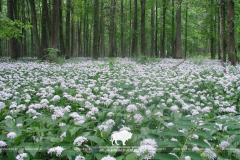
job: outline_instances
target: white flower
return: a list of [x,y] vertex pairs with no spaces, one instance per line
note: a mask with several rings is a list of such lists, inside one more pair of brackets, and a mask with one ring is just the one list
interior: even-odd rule
[[145,140],[141,141],[141,145],[150,145],[154,147],[157,147],[157,144],[155,140],[153,139],[143,139]]
[[230,146],[230,143],[226,141],[224,141],[220,143],[219,145],[224,151],[225,148]]
[[59,126],[61,127],[66,125],[66,124],[62,122],[58,124],[60,125]]
[[211,149],[208,148],[207,147],[203,153],[205,156],[206,157],[209,159],[213,159],[212,160],[216,158],[217,158],[216,152],[215,154]]
[[79,146],[81,146],[84,141],[87,141],[87,138],[80,136],[81,137],[77,137],[74,141],[73,144]]
[[113,112],[109,112],[107,115],[109,117],[111,117],[115,114]]
[[5,147],[7,145],[4,141],[0,141],[0,147]]
[[146,112],[146,115],[150,115],[151,113],[150,109],[149,111],[148,109]]
[[5,108],[5,103],[1,102],[0,103],[0,112],[1,110],[1,109]]
[[115,158],[110,156],[110,155],[107,156],[102,158],[101,160],[117,160]]
[[145,156],[142,158],[146,159],[150,159],[156,154],[157,150],[157,148],[151,145],[141,145],[138,150],[133,151],[137,154],[137,156],[141,157],[139,156]]
[[49,154],[53,154],[51,153],[56,152],[56,156],[58,157],[62,155],[61,154],[64,150],[64,148],[60,146],[55,147],[51,148],[50,148],[47,153]]
[[129,131],[132,130],[128,127],[123,127],[119,130],[121,131],[126,130],[124,131]]
[[75,160],[85,160],[85,157],[79,155],[79,156],[76,157]]
[[24,125],[20,124],[15,125],[19,128],[20,128]]
[[106,132],[108,130],[108,126],[106,125],[99,125],[98,128],[102,133],[102,131]]
[[171,122],[170,122],[166,124],[167,127],[175,125]]
[[59,95],[55,95],[50,101],[56,101],[60,100],[60,96]]
[[12,117],[11,116],[7,116],[6,115],[5,120],[8,119],[12,119]]
[[191,160],[191,157],[189,156],[185,156],[185,160]]
[[154,114],[159,117],[163,116],[164,115],[160,112],[158,112]]
[[203,112],[209,112],[207,113],[211,112],[211,109],[213,108],[209,107],[206,107],[200,110]]
[[172,111],[178,111],[179,107],[175,105],[170,108]]
[[167,102],[168,103],[172,103],[174,101],[172,99],[168,99]]
[[140,123],[138,124],[142,123],[143,118],[141,114],[135,114],[134,117],[135,123]]
[[17,134],[14,132],[10,132],[7,134],[7,138],[13,139],[17,137]]
[[110,119],[106,121],[106,125],[114,126],[115,125],[115,121],[111,119]]
[[128,113],[129,112],[132,112],[137,111],[137,107],[135,105],[131,104],[129,105],[128,105],[126,109]]
[[192,149],[193,152],[200,151],[200,149],[196,146],[195,145]]
[[63,142],[63,138],[66,137],[66,132],[64,132],[60,137]]
[[179,141],[177,139],[173,138],[172,137],[171,141]]
[[25,157],[27,157],[27,153],[22,153],[16,156],[16,160],[24,160]]

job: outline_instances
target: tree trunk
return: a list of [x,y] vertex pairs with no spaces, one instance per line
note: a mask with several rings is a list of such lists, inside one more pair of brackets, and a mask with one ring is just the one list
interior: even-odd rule
[[35,1],[33,0],[28,1],[30,2],[31,10],[32,19],[33,27],[33,33],[35,44],[36,50],[36,54],[39,60],[42,56],[40,43],[39,35],[38,34],[37,21],[37,17],[35,7]]
[[67,5],[66,20],[66,46],[65,51],[66,59],[69,59],[70,57],[70,10],[71,6],[70,4],[70,0],[67,0]]
[[94,3],[95,1],[94,6],[94,30],[93,45],[93,59],[97,59],[98,57],[98,32],[99,34],[98,27],[98,18],[99,20],[98,13],[99,15],[98,11],[99,5],[99,0],[95,0]]
[[228,37],[229,49],[228,58],[232,65],[236,65],[237,61],[237,59],[235,51],[234,33],[234,4],[233,0],[228,0],[228,35],[229,33]]
[[[2,39],[0,37],[0,57],[4,56],[3,55],[2,50],[2,44],[1,46],[2,42]],[[0,12],[2,12],[2,1],[0,1]]]
[[48,45],[48,34],[47,30],[48,26],[47,20],[48,22],[47,18],[48,20],[48,16],[47,12],[48,14],[47,0],[42,0],[42,35],[41,44],[42,48],[43,52],[42,50],[41,58],[46,59],[47,51],[46,49],[49,48]]
[[158,40],[157,42],[158,36],[157,38],[158,32],[158,15],[157,17],[158,11],[157,13],[158,9],[158,5],[157,4],[158,0],[156,0],[156,18],[155,16],[156,20],[156,24],[154,25],[156,25],[155,30],[155,55],[157,59],[159,57],[158,52]]
[[111,12],[110,19],[110,29],[109,31],[110,35],[109,33],[110,47],[110,52],[109,56],[112,57],[116,56],[116,39],[115,35],[116,37],[115,28],[115,24],[114,22],[115,18],[116,2],[117,1],[113,0],[111,2],[111,10],[110,14]]
[[167,7],[166,4],[166,0],[163,0],[163,24],[162,37],[161,52],[161,58],[164,58],[165,56],[165,26],[166,22],[165,24],[166,15],[166,11]]
[[222,46],[222,24],[221,9],[222,6],[221,5],[221,0],[219,0],[218,4],[219,2],[219,45],[220,49],[219,47],[220,51],[220,56],[222,61],[223,60],[222,57],[222,49],[223,51]]
[[187,13],[188,9],[188,1],[186,0],[186,11],[185,24],[185,57],[186,59],[187,51],[187,15],[188,11]]
[[177,7],[178,7],[176,13],[176,19],[177,23],[176,36],[177,36],[176,39],[176,58],[182,58],[182,49],[181,44],[182,46],[181,31],[181,0],[178,0]]
[[146,45],[145,30],[145,12],[146,0],[141,0],[141,49],[142,55],[146,56],[146,50],[147,46]]
[[126,54],[126,46],[124,40],[124,28],[123,30],[124,24],[124,19],[123,6],[124,8],[123,4],[123,0],[121,0],[121,52],[122,58],[125,58]]
[[[80,21],[79,19],[78,24],[78,28],[77,26],[78,30],[78,56],[80,57],[84,56],[82,54],[82,20],[81,20]],[[80,18],[81,16],[81,18],[82,19],[82,14],[81,14]]]
[[225,0],[222,0],[222,5],[223,3],[222,8],[222,24],[223,28],[222,26],[223,32],[223,37],[222,35],[223,43],[223,51],[222,49],[223,57],[223,61],[226,62],[226,50],[227,46],[226,41],[226,30],[225,26],[226,16],[226,4]]
[[137,23],[137,0],[134,0],[134,16],[133,29],[133,33],[132,48],[132,52],[133,56],[138,56],[138,41],[137,26],[138,28]]
[[103,12],[104,2],[101,2],[101,16],[100,20],[101,18],[100,23],[100,44],[101,42],[100,47],[100,53],[101,57],[105,57],[105,48],[104,45],[105,47],[104,41],[105,39],[104,32],[105,34],[104,27],[105,29],[104,24],[104,13]]
[[72,42],[71,40],[72,44],[72,45],[71,49],[72,47],[71,54],[72,57],[77,57],[77,49],[76,36],[76,32],[75,21],[74,17],[75,11],[74,12],[75,7],[75,3],[73,1],[72,12]]
[[[9,44],[10,50],[10,54],[12,59],[18,59],[20,57],[17,46],[17,39],[15,37],[11,37],[13,38],[10,38]],[[13,0],[7,0],[8,16],[9,19],[13,21],[14,21],[14,17],[13,12],[14,14]]]
[[151,10],[151,43],[150,56],[153,57],[154,57],[154,6]]
[[211,45],[210,49],[211,47],[210,51],[211,55],[211,59],[215,59],[214,50],[214,37],[213,33],[214,35],[213,28],[213,20],[214,22],[213,17],[213,8],[212,10],[213,6],[213,0],[211,0],[211,15],[210,30],[211,38],[210,42],[211,40],[210,45]]
[[175,54],[175,50],[174,46],[175,42],[174,37],[174,29],[175,31],[174,26],[174,18],[175,20],[174,11],[174,0],[172,0],[172,39],[171,43],[172,47],[172,57],[175,58],[176,57]]
[[63,33],[64,35],[63,30],[63,21],[62,17],[63,19],[62,14],[62,0],[59,0],[59,29],[60,43],[60,53],[59,51],[60,54],[58,55],[63,56],[65,54],[64,39]]
[[58,47],[58,15],[59,5],[59,1],[57,0],[53,0],[52,18],[51,36],[50,47],[54,49],[57,49]]

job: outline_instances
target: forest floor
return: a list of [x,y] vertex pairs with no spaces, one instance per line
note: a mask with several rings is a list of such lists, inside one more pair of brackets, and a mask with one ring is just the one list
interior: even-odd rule
[[[140,59],[134,60],[125,58],[91,60],[87,58],[73,58],[61,64],[43,62],[39,62],[34,59],[24,59],[17,61],[11,61],[7,59],[0,59],[0,148],[1,152],[0,159],[19,159],[24,156],[28,159],[54,159],[58,158],[65,159],[110,160],[114,159],[121,160],[146,159],[216,159],[240,159],[240,153],[240,74],[240,65],[234,66],[226,63],[226,73],[223,72],[223,68],[219,60],[199,60],[189,59],[180,64],[184,60],[164,59]],[[132,135],[127,137],[125,147],[121,141],[124,136],[119,135],[122,131],[126,131]],[[110,140],[117,133],[120,138],[116,142]]]

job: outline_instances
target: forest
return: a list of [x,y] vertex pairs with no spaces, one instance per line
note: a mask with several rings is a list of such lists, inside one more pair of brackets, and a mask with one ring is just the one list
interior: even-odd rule
[[145,56],[165,58],[167,57],[178,58],[193,57],[197,55],[205,55],[212,59],[220,59],[224,62],[228,60],[235,65],[238,60],[238,51],[240,48],[240,42],[239,38],[240,30],[239,24],[240,20],[239,12],[240,8],[240,4],[238,0],[110,0],[77,0],[73,1],[67,0],[1,0],[0,9],[1,16],[0,51],[0,56],[10,56],[14,59],[21,57],[36,57],[39,59],[49,59],[59,56],[63,58],[78,57],[91,57],[95,58],[102,57],[128,57]]

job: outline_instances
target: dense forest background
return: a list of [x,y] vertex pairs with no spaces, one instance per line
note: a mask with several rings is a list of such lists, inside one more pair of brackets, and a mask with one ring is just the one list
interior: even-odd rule
[[220,59],[223,61],[229,60],[232,64],[236,64],[238,60],[238,52],[240,48],[240,0],[70,0],[0,0],[0,57],[11,56],[14,60],[23,57],[38,57],[38,59],[51,59],[55,56],[67,58],[74,57],[92,57],[96,59],[99,57],[114,57],[119,56],[123,57],[146,56],[166,58],[167,57],[180,58],[191,57],[197,55],[210,55],[211,59]]

